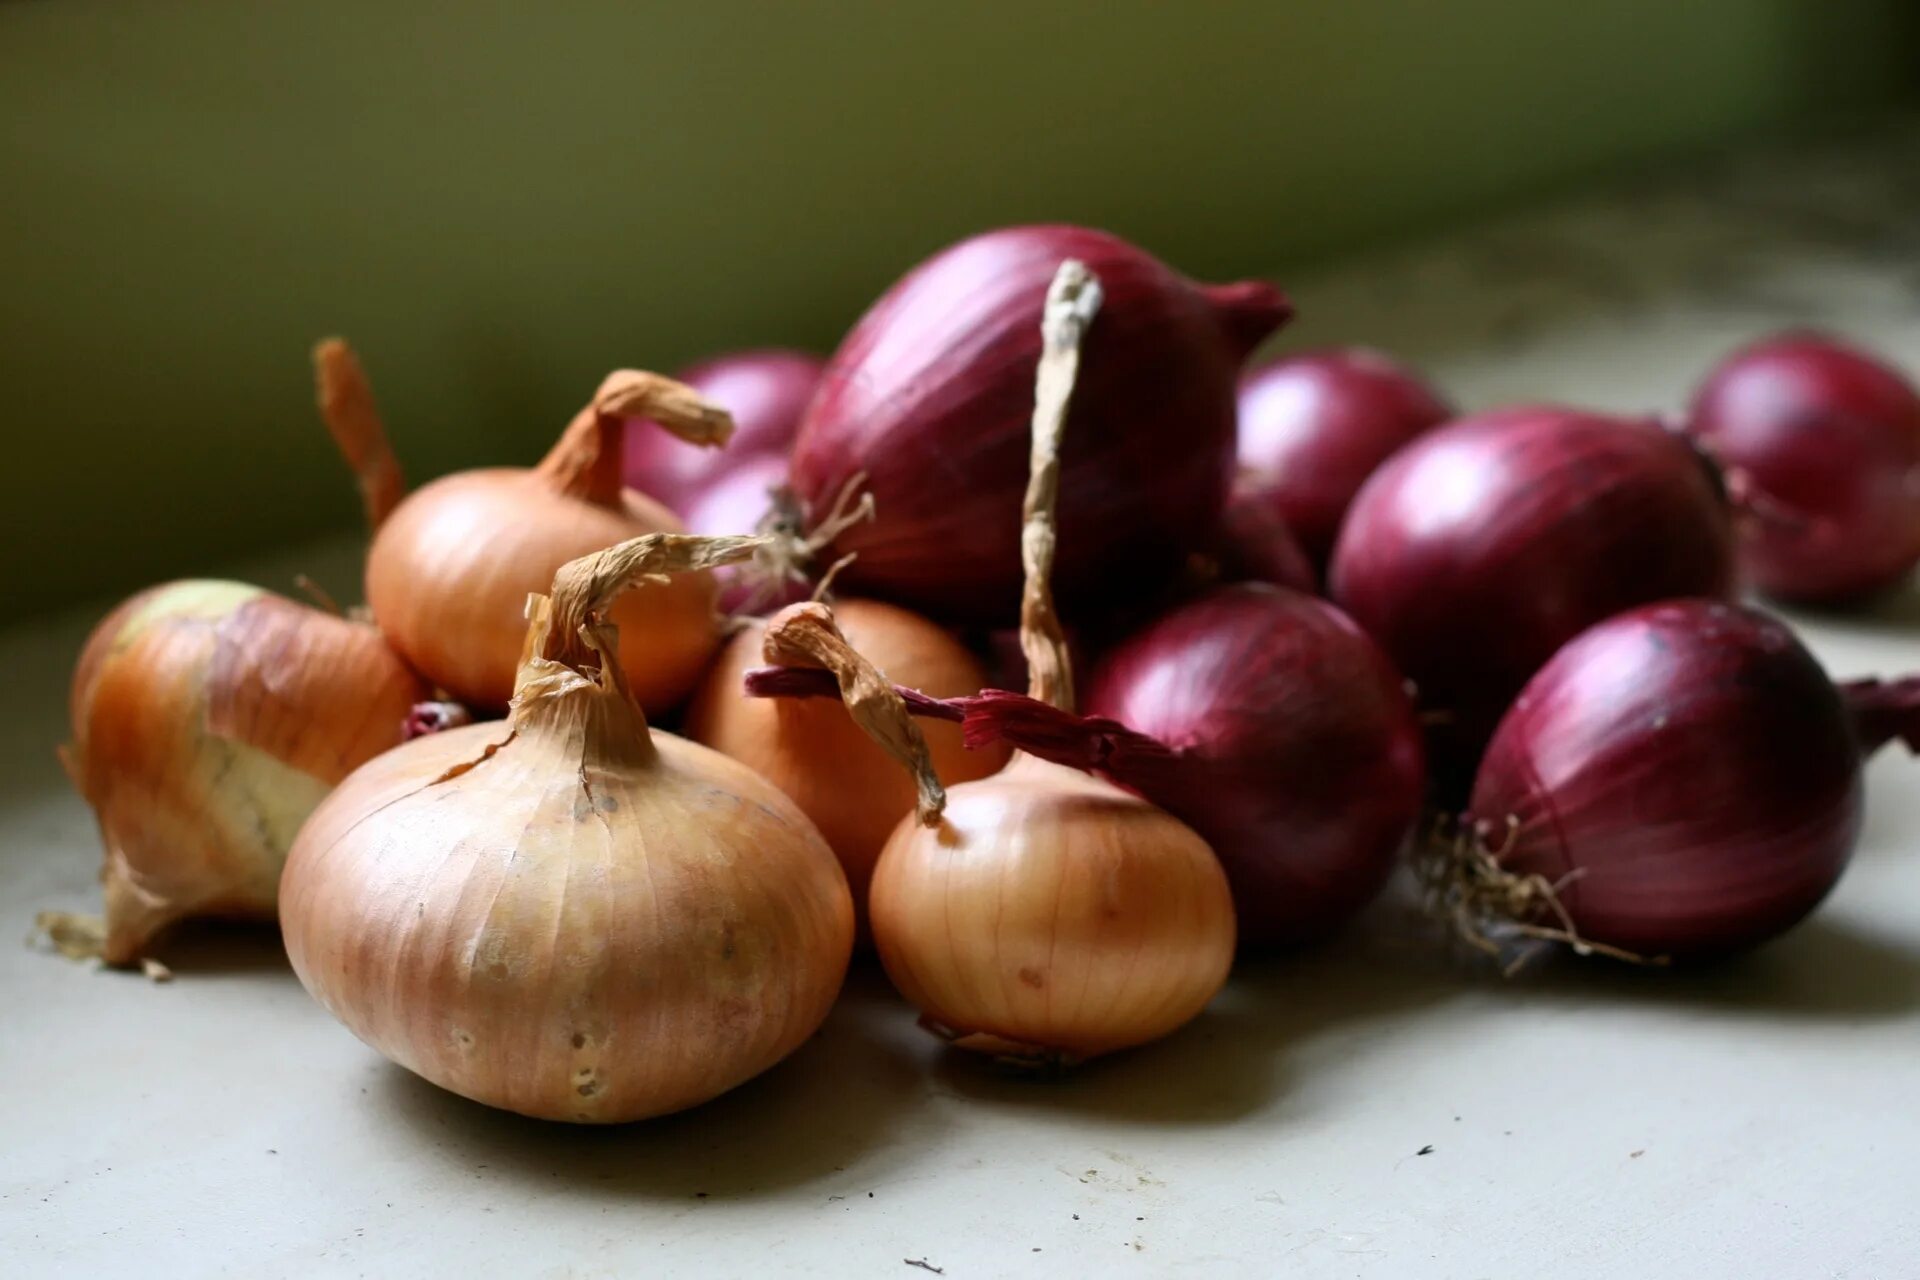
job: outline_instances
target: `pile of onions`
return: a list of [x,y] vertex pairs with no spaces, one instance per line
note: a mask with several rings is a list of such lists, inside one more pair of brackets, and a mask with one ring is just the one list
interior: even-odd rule
[[[911,271],[872,307],[834,354],[794,444],[790,482],[805,514],[808,549],[829,562],[857,552],[842,581],[850,593],[899,602],[937,620],[990,624],[1013,620],[1021,594],[1019,518],[1028,471],[1027,412],[1042,343],[1033,323],[1054,272],[1065,258],[1081,260],[1102,280],[1108,298],[1075,397],[1075,423],[1060,468],[1061,581],[1079,603],[1173,575],[1210,534],[1224,505],[1232,467],[1235,380],[1244,357],[1290,315],[1284,297],[1263,283],[1199,287],[1124,240],[1085,228],[1053,225],[1000,229],[956,244]],[[871,520],[846,520],[850,499],[863,493],[874,501]]]
[[820,377],[824,362],[806,353],[779,349],[744,351],[716,357],[679,372],[676,380],[731,415],[735,429],[725,451],[707,450],[668,431],[627,429],[623,441],[623,473],[626,486],[661,501],[685,518],[694,532],[736,533],[753,528],[768,504],[765,488],[759,493],[759,509],[748,519],[721,529],[702,529],[693,513],[715,486],[729,481],[741,467],[756,463],[764,473],[776,459],[780,474],[771,484],[784,482],[784,459]]
[[1364,348],[1338,348],[1286,356],[1248,371],[1239,387],[1238,461],[1242,468],[1259,476],[1271,495],[1272,510],[1295,534],[1315,567],[1326,565],[1348,505],[1370,474],[1403,445],[1452,416],[1451,407],[1420,376],[1380,352]]
[[1688,416],[1689,430],[1759,499],[1757,517],[1743,523],[1741,555],[1745,573],[1762,591],[1786,600],[1836,603],[1889,587],[1907,578],[1920,561],[1920,391],[1901,374],[1865,353],[1825,336],[1790,334],[1767,339],[1735,353],[1714,369],[1697,393]]
[[297,829],[330,789],[357,766],[400,742],[410,708],[428,692],[371,625],[328,614],[247,585],[220,581],[179,581],[152,588],[125,601],[98,625],[82,651],[71,690],[71,743],[61,754],[74,785],[97,815],[104,846],[104,912],[96,942],[108,965],[136,964],[159,933],[177,921],[194,917],[274,919],[279,875]]
[[839,990],[853,942],[852,904],[843,874],[817,830],[781,792],[738,761],[649,727],[624,675],[611,601],[635,581],[660,573],[693,572],[748,556],[754,541],[652,534],[569,564],[556,576],[551,599],[536,596],[509,719],[420,737],[356,770],[313,814],[291,850],[282,887],[282,921],[292,966],[309,992],[362,1039],[396,1062],[459,1095],[531,1116],[583,1122],[623,1122],[685,1108],[736,1086],[789,1054],[821,1024]]
[[[462,703],[498,710],[514,691],[526,596],[544,590],[563,563],[649,532],[679,532],[682,523],[658,501],[621,487],[620,442],[625,421],[642,417],[700,445],[724,445],[733,427],[727,413],[682,384],[649,372],[611,373],[538,467],[478,469],[442,477],[400,500],[379,529],[367,557],[366,593],[375,621],[407,661]],[[711,575],[696,573],[642,586],[620,601],[615,611],[629,687],[649,712],[664,712],[687,696],[720,642]],[[362,412],[329,420],[350,459],[383,451],[362,444],[379,429],[370,396],[361,384],[323,394],[323,405],[356,404]],[[357,382],[357,365],[322,365],[322,377]]]
[[1349,511],[1333,555],[1328,593],[1415,683],[1422,709],[1441,718],[1434,738],[1435,768],[1469,775],[1479,749],[1522,684],[1563,644],[1589,625],[1639,604],[1677,597],[1726,595],[1734,582],[1732,512],[1713,467],[1681,436],[1653,422],[1533,405],[1478,414],[1426,433],[1397,453],[1366,482]]
[[[764,619],[749,623],[735,635],[707,675],[686,715],[686,735],[749,765],[785,792],[820,829],[846,871],[862,916],[873,865],[890,834],[915,807],[915,783],[840,705],[825,701],[766,700],[744,696],[741,682],[749,669],[782,659],[775,640],[788,632],[803,636],[783,613],[771,629]],[[857,599],[837,601],[832,614],[845,641],[891,680],[940,698],[977,693],[986,678],[981,664],[948,630],[897,606]],[[948,783],[983,778],[1006,764],[1007,748],[966,751],[958,725],[928,725],[926,739],[935,771]],[[815,653],[816,661],[838,653]]]
[[1840,875],[1854,847],[1862,816],[1862,756],[1895,735],[1920,740],[1920,682],[1836,687],[1785,625],[1756,611],[1716,601],[1686,600],[1646,606],[1598,624],[1567,645],[1533,678],[1500,725],[1480,769],[1458,843],[1441,852],[1437,881],[1467,935],[1485,943],[1501,927],[1575,943],[1578,948],[1644,959],[1709,955],[1755,945],[1789,928],[1819,903]]
[[[946,794],[945,817],[902,822],[886,845],[873,874],[869,913],[876,947],[893,984],[923,1013],[922,1024],[966,1048],[1028,1063],[1065,1064],[1168,1035],[1200,1012],[1227,978],[1234,946],[1234,916],[1225,877],[1204,841],[1176,818],[1106,782],[1024,754],[997,775],[956,786]],[[1059,442],[1083,334],[1100,303],[1099,285],[1080,263],[1068,261],[1048,292],[1033,418],[1033,477],[1024,506],[1027,584],[1022,607],[1022,629],[1036,700],[1069,711],[1073,695],[1069,659],[1048,586],[1056,534],[1051,503],[1060,479]],[[775,650],[789,662],[807,659],[804,645],[780,645]]]

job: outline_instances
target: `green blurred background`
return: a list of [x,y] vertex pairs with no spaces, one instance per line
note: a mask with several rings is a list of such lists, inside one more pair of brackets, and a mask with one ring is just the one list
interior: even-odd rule
[[361,347],[410,474],[535,457],[609,366],[672,367],[712,350],[764,342],[826,348],[900,270],[943,243],[995,223],[1059,218],[1106,225],[1203,277],[1272,273],[1594,178],[1895,103],[1914,92],[1920,37],[1914,0],[1385,0],[1162,3],[581,3],[543,5],[15,0],[0,8],[0,399],[12,463],[0,469],[2,617],[219,567],[239,553],[354,525],[358,501],[312,413],[308,344],[338,331]]

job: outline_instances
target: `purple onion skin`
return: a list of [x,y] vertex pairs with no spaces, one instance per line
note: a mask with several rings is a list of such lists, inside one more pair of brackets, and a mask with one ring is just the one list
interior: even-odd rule
[[1408,441],[1454,416],[1451,406],[1420,376],[1382,353],[1367,348],[1338,348],[1287,356],[1247,371],[1239,388],[1238,460],[1242,468],[1264,474],[1277,510],[1316,567],[1326,566],[1348,505],[1372,472]]
[[[1560,881],[1559,897],[1582,937],[1646,956],[1701,957],[1746,948],[1779,934],[1806,916],[1830,890],[1850,858],[1862,817],[1861,755],[1843,699],[1823,670],[1785,625],[1756,611],[1717,601],[1685,600],[1643,607],[1594,626],[1563,649],[1528,685],[1494,736],[1476,782],[1469,814],[1508,871]],[[1508,843],[1509,815],[1519,821]]]
[[636,421],[623,434],[623,474],[626,485],[661,501],[685,517],[700,494],[746,458],[787,452],[825,365],[818,357],[784,349],[759,349],[720,356],[685,369],[675,376],[732,414],[736,428],[725,448],[712,449],[690,444],[664,430]]
[[[737,535],[754,533],[770,508],[772,491],[786,483],[787,461],[781,454],[763,454],[738,461],[735,466],[695,494],[683,514],[689,532],[706,535]],[[728,565],[713,571],[720,588],[718,606],[723,613],[733,614],[750,607],[755,613],[770,612],[808,597],[809,587],[798,583],[784,584],[772,593],[756,595],[757,584],[743,565]]]
[[1233,460],[1235,380],[1245,355],[1291,314],[1282,295],[1262,283],[1198,287],[1140,249],[1103,232],[1059,225],[1006,228],[961,241],[915,268],[869,309],[833,357],[793,447],[791,483],[816,523],[857,475],[876,500],[876,518],[844,531],[818,562],[859,553],[842,577],[848,592],[901,603],[941,621],[993,626],[1016,618],[1021,587],[1019,543],[1043,299],[1055,269],[1067,258],[1080,259],[1098,276],[1106,299],[1086,338],[1065,434],[1060,479],[1056,589],[1066,610],[1122,589],[1139,590],[1175,573],[1212,532],[1225,502]]
[[1215,554],[1223,581],[1264,582],[1312,594],[1319,590],[1316,570],[1286,520],[1287,503],[1283,492],[1270,474],[1243,471],[1236,476],[1221,520],[1221,530]]
[[1731,511],[1714,472],[1684,437],[1645,420],[1625,419],[1551,406],[1523,406],[1469,416],[1422,436],[1390,459],[1361,489],[1343,527],[1330,570],[1330,597],[1376,640],[1417,687],[1421,707],[1439,720],[1432,738],[1436,774],[1465,782],[1495,725],[1521,687],[1559,648],[1589,625],[1639,604],[1682,596],[1727,597],[1735,582]]
[[1263,584],[1223,586],[1169,613],[1106,653],[1089,675],[1083,707],[1179,749],[1162,776],[1124,780],[1193,826],[1218,853],[1232,885],[1243,946],[1258,948],[1309,943],[1333,932],[1378,894],[1417,821],[1425,783],[1419,727],[1400,678],[1378,647],[1337,608],[1312,596]]
[[1759,518],[1745,522],[1740,556],[1745,573],[1758,588],[1779,599],[1813,603],[1845,603],[1905,580],[1920,561],[1920,392],[1900,373],[1859,350],[1820,335],[1790,334],[1767,339],[1735,353],[1713,370],[1695,396],[1689,415],[1689,428],[1726,466],[1739,469],[1766,499],[1805,523]]

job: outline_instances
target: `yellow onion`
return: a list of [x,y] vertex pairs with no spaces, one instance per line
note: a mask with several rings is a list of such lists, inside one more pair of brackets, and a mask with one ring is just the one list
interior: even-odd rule
[[[1225,983],[1235,947],[1235,921],[1226,875],[1206,843],[1178,819],[1110,783],[1021,754],[1000,774],[951,788],[944,815],[930,825],[909,820],[897,827],[877,862],[869,898],[871,928],[880,958],[895,986],[922,1011],[924,1023],[962,1047],[1039,1063],[1071,1062],[1159,1038],[1194,1018]],[[1069,653],[1050,593],[1060,436],[1084,332],[1099,304],[1098,284],[1080,263],[1068,261],[1049,289],[1034,414],[1032,463],[1022,538],[1026,582],[1020,627],[1034,697],[1071,711],[1073,684]]]
[[315,806],[352,769],[399,742],[411,705],[428,693],[373,627],[289,601],[253,586],[223,581],[180,581],[148,589],[123,603],[97,627],[82,652],[71,693],[72,743],[61,753],[74,784],[97,815],[105,848],[102,956],[111,965],[133,964],[157,933],[178,920],[197,915],[273,919],[280,872],[296,830]]
[[[406,660],[463,703],[494,710],[504,707],[513,691],[525,624],[522,611],[527,595],[545,590],[562,564],[649,532],[681,532],[684,526],[662,503],[621,485],[621,433],[629,419],[643,418],[695,443],[720,446],[733,430],[730,416],[684,385],[656,374],[622,370],[610,375],[536,468],[484,468],[441,477],[400,500],[375,536],[367,561],[366,596],[376,621]],[[638,587],[613,608],[628,686],[649,713],[662,713],[685,699],[722,640],[712,577],[701,571]],[[327,377],[358,381],[358,368],[345,361],[322,366],[322,405],[357,403],[366,417],[328,422],[373,501],[362,438],[378,427],[367,394],[325,390]]]
[[[687,712],[687,735],[747,764],[785,791],[819,828],[842,863],[859,904],[863,906],[875,859],[895,827],[915,808],[915,783],[859,726],[840,702],[827,699],[752,698],[742,690],[745,673],[767,662],[783,662],[782,652],[767,652],[768,622],[754,619],[734,636],[703,682]],[[867,600],[844,600],[833,605],[832,615],[847,643],[891,681],[941,698],[978,693],[986,679],[981,663],[947,629],[897,606]],[[947,783],[982,778],[1003,768],[1009,752],[1001,743],[976,752],[965,749],[959,724],[930,723],[923,728],[935,771]],[[806,607],[794,605],[782,619]]]
[[783,793],[736,760],[669,734],[650,731],[620,666],[612,600],[635,581],[665,572],[699,572],[749,557],[761,539],[649,535],[564,566],[549,598],[535,596],[509,719],[420,737],[359,769],[317,809],[293,846],[282,887],[284,932],[292,965],[306,988],[356,1035],[397,1063],[464,1097],[536,1117],[614,1123],[680,1110],[732,1088],[788,1055],[822,1022],[839,990],[852,947],[852,904],[844,875],[816,828]]

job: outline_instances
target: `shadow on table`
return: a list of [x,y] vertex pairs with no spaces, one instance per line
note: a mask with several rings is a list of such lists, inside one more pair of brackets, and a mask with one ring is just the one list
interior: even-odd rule
[[294,979],[277,926],[267,923],[208,920],[183,922],[161,937],[150,953],[172,970],[176,978],[183,981],[202,976],[283,973],[289,982]]
[[879,1006],[891,1000],[883,975],[861,968],[850,976],[848,988],[822,1030],[789,1059],[742,1087],[686,1112],[623,1126],[576,1126],[536,1120],[482,1106],[449,1093],[396,1066],[383,1071],[373,1094],[395,1124],[418,1131],[451,1165],[479,1177],[505,1175],[539,1187],[565,1183],[607,1195],[718,1201],[767,1195],[849,1171],[857,1162],[870,1177],[882,1146],[926,1136],[928,1118],[922,1114],[903,1124],[902,1113],[926,1092],[924,1075],[897,1043],[880,1034]]

